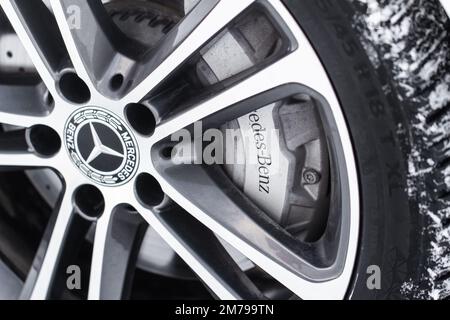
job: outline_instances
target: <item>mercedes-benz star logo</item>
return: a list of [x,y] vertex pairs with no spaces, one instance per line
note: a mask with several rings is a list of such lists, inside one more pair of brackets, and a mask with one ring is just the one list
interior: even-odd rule
[[115,186],[123,184],[127,182],[134,176],[139,160],[138,148],[134,137],[123,121],[118,117],[103,109],[95,107],[88,107],[77,111],[70,118],[66,125],[65,134],[65,144],[73,162],[81,171],[84,175],[98,183],[109,186]]
[[89,164],[91,163],[101,155],[104,154],[113,156],[124,159],[124,155],[123,152],[118,152],[110,148],[103,144],[92,122],[90,122],[89,125],[92,136],[94,143],[94,147],[91,152],[86,162]]

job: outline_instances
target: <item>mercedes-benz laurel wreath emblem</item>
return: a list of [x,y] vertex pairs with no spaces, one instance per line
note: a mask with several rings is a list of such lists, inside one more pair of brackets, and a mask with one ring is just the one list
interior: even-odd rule
[[73,162],[81,171],[86,176],[97,183],[107,186],[116,186],[121,185],[129,181],[134,175],[139,163],[139,154],[137,144],[135,138],[124,122],[118,117],[103,109],[95,107],[87,107],[77,111],[70,117],[65,129],[65,144],[68,151]]

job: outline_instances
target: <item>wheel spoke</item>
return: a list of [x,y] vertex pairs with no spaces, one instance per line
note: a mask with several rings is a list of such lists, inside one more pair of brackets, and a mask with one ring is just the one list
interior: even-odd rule
[[[204,120],[217,113],[221,113],[219,123],[224,123],[228,120],[232,120],[249,112],[258,107],[249,103],[244,108],[242,103],[251,98],[273,89],[293,82],[293,77],[288,70],[297,57],[295,52],[283,58],[247,79],[224,91],[219,93],[195,106],[188,109],[168,119],[157,128],[152,139],[155,141],[159,141],[178,131],[187,127],[196,122]],[[230,108],[230,107],[239,105],[239,108]],[[261,104],[259,107],[265,106]]]
[[31,127],[35,125],[45,124],[49,124],[49,119],[45,117],[39,117],[27,115],[8,113],[10,112],[4,112],[0,111],[0,125],[9,125],[19,127]]
[[168,35],[164,40],[162,44],[151,56],[147,62],[142,65],[135,81],[138,85],[123,99],[126,103],[130,103],[140,101],[162,81],[183,64],[190,56],[196,52],[219,32],[224,28],[245,9],[255,1],[253,0],[227,1],[225,0],[201,0],[188,14]]
[[34,154],[30,153],[23,153],[19,154],[13,153],[4,153],[0,152],[0,170],[11,169],[20,169],[45,168],[51,167],[51,163],[49,163],[48,159],[42,158]]
[[63,255],[64,244],[69,233],[74,211],[72,200],[72,194],[73,190],[67,190],[61,200],[59,205],[52,216],[40,245],[34,261],[26,281],[21,297],[25,299],[43,300],[48,298],[51,290],[51,286],[59,269],[58,265]]
[[133,272],[132,267],[136,264],[130,260],[136,260],[140,241],[141,241],[145,230],[142,218],[120,206],[112,210],[107,208],[104,212],[110,212],[104,214],[97,222],[94,244],[93,255],[91,270],[89,292],[89,300],[96,300],[103,299],[110,300],[119,300],[128,298]]
[[42,80],[53,96],[57,97],[57,92],[55,83],[59,69],[65,60],[66,55],[56,28],[53,17],[42,1],[12,0],[1,1],[1,5],[12,26],[20,39]]
[[70,0],[52,0],[51,4],[72,62],[77,73],[90,87],[106,96],[117,98],[120,88],[111,88],[111,81],[120,76],[120,82],[124,83],[129,80],[121,78],[131,73],[135,65],[137,57],[142,49],[140,44],[125,37],[118,28],[114,25],[100,1]]

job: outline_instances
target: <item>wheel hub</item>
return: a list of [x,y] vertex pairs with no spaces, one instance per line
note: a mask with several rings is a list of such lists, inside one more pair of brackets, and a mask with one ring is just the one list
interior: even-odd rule
[[139,163],[139,152],[135,137],[131,131],[127,126],[119,117],[104,109],[96,107],[88,107],[78,110],[70,116],[65,128],[65,145],[71,160],[75,165],[83,174],[96,183],[106,186],[117,186],[125,184],[133,178]]

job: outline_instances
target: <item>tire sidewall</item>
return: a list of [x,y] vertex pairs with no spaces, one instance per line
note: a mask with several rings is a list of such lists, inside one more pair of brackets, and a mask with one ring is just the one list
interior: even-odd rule
[[[425,250],[421,231],[424,227],[425,221],[417,213],[407,194],[407,158],[404,150],[408,148],[398,134],[399,123],[407,128],[409,124],[403,110],[407,107],[398,101],[388,73],[383,68],[375,69],[370,60],[351,22],[354,13],[350,5],[343,1],[319,0],[284,0],[285,4],[291,12],[311,42],[327,71],[341,104],[351,135],[358,168],[361,203],[361,220],[358,255],[355,265],[353,278],[348,291],[348,299],[393,299],[408,298],[401,288],[405,282],[419,279],[424,264]],[[374,288],[367,283],[371,281],[371,266],[379,267],[381,279],[381,288]]]

